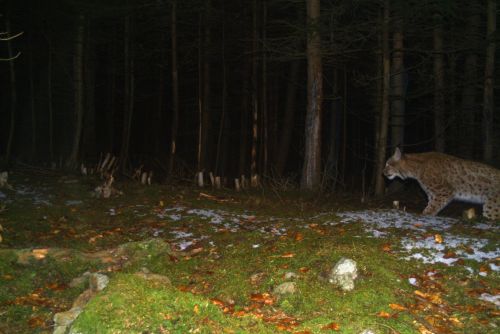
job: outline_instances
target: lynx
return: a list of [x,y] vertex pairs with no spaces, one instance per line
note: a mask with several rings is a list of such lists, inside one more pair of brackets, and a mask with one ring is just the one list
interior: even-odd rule
[[465,160],[441,153],[435,152],[412,154],[404,154],[397,148],[393,156],[388,159],[383,172],[386,177],[391,180],[397,177],[404,179],[409,178],[416,179],[427,195],[428,203],[422,214],[436,215],[453,200],[457,200],[479,204],[483,204],[483,214],[487,219],[500,220],[500,170],[481,163]]

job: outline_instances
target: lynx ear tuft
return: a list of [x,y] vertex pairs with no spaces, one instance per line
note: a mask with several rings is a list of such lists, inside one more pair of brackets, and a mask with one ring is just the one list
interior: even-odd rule
[[396,147],[395,151],[393,155],[393,159],[396,161],[399,161],[401,159],[402,155],[401,151],[400,151],[399,147]]

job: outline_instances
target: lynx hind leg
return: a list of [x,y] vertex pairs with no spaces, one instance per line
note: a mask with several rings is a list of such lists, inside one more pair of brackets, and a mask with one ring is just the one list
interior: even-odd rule
[[499,196],[489,199],[484,203],[483,208],[483,216],[487,218],[487,219],[500,221],[500,194]]
[[453,198],[451,193],[446,193],[448,194],[440,194],[437,196],[429,196],[429,200],[427,205],[423,212],[424,215],[429,215],[433,216],[437,215],[440,211],[450,203],[452,199]]

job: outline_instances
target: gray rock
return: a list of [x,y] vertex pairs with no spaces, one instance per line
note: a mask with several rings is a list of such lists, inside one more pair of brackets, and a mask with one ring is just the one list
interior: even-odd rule
[[62,334],[66,333],[68,327],[78,316],[82,311],[82,309],[78,307],[74,308],[73,308],[68,311],[57,313],[54,316],[54,329],[53,334]]
[[69,286],[72,287],[72,288],[81,286],[87,282],[88,280],[89,275],[91,275],[92,274],[88,271],[85,272],[85,273],[80,276],[75,278],[70,282]]
[[350,291],[354,289],[354,281],[358,276],[357,270],[357,266],[356,262],[350,259],[345,258],[341,258],[335,265],[328,275],[329,282],[337,286],[344,291]]
[[284,279],[287,280],[295,279],[299,276],[296,273],[292,272],[288,272],[284,275]]
[[292,294],[296,293],[297,289],[296,284],[295,282],[285,282],[275,287],[273,291],[274,294],[279,295]]
[[361,332],[359,333],[362,334],[376,334],[376,332],[370,329],[366,329]]
[[108,285],[109,281],[109,277],[103,274],[97,273],[92,273],[89,277],[89,285],[91,290],[94,291],[101,291]]

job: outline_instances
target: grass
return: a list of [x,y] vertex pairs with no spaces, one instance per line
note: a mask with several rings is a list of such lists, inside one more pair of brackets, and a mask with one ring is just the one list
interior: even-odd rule
[[[339,333],[358,334],[367,329],[380,333],[420,333],[423,326],[446,333],[494,333],[499,325],[497,309],[477,300],[477,295],[498,286],[498,274],[492,272],[485,277],[473,277],[461,266],[426,265],[420,262],[402,260],[397,251],[397,241],[407,233],[395,229],[387,238],[374,238],[365,234],[362,222],[346,225],[324,224],[338,221],[335,211],[365,209],[346,198],[302,197],[296,193],[276,194],[266,191],[243,193],[203,191],[209,196],[200,196],[200,190],[176,186],[160,186],[142,187],[132,183],[117,184],[125,195],[107,200],[91,198],[91,192],[99,180],[53,176],[42,180],[29,175],[12,180],[14,187],[25,184],[37,194],[25,195],[8,193],[9,198],[15,198],[0,215],[4,241],[0,246],[0,318],[0,333],[50,333],[54,313],[67,310],[86,286],[69,287],[70,282],[87,271],[100,271],[110,276],[110,285],[89,302],[72,327],[72,333],[292,333]],[[62,259],[47,257],[24,264],[17,263],[16,255],[21,249],[43,247],[68,248],[82,252],[92,252],[116,247],[127,244],[121,265],[117,267],[75,256]],[[358,263],[360,276],[353,292],[343,292],[328,283],[326,274],[341,257],[351,258]],[[169,277],[170,285],[147,281],[134,273],[145,269],[153,273]],[[182,253],[172,248],[181,241],[173,232],[192,233],[193,243]],[[296,282],[297,293],[279,296],[272,293],[275,286],[288,281]],[[190,209],[204,209],[222,219],[222,223],[211,222],[211,217],[188,213]],[[182,219],[176,220],[168,215],[175,213],[164,209],[182,206]],[[488,231],[474,232],[495,242],[488,247],[495,248],[496,235]],[[421,285],[416,287],[409,284],[408,277],[419,277]],[[33,196],[50,201],[50,205],[34,203]],[[440,274],[429,279],[428,271],[435,271]],[[480,270],[481,264],[471,263],[471,267]],[[471,231],[464,227],[463,235],[470,235]],[[414,295],[418,289],[423,295]],[[295,277],[286,279],[292,272]]]

